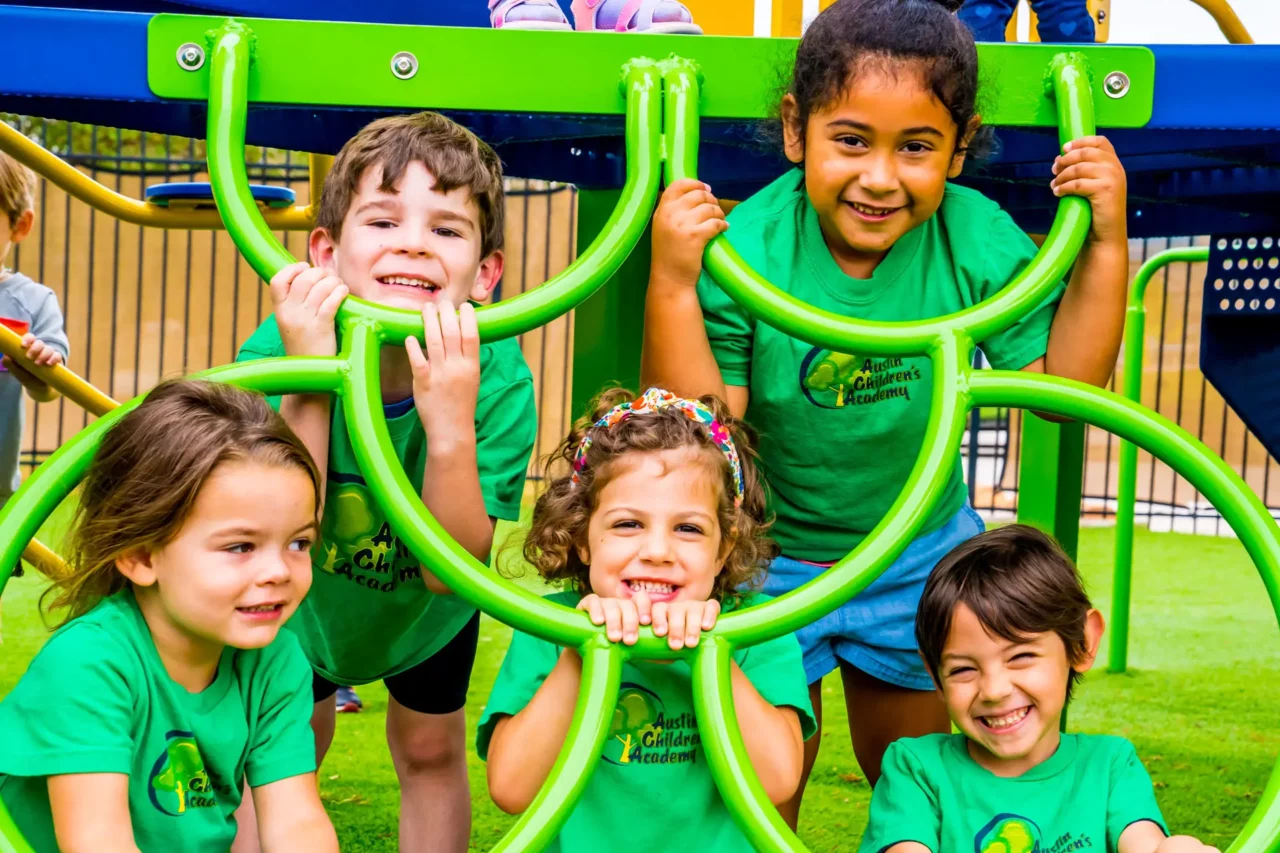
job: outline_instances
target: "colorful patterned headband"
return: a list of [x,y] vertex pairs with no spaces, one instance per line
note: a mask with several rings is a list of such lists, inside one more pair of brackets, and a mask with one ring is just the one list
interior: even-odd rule
[[611,427],[633,415],[645,414],[673,408],[680,411],[695,422],[705,426],[713,442],[729,462],[732,471],[736,492],[734,504],[740,507],[744,493],[744,482],[740,459],[728,429],[723,426],[708,407],[698,401],[678,397],[673,393],[657,388],[650,388],[644,395],[634,401],[618,405],[597,421],[582,439],[574,458],[572,480],[574,486],[580,483],[579,472],[586,468],[586,456],[593,442],[592,433],[597,429]]

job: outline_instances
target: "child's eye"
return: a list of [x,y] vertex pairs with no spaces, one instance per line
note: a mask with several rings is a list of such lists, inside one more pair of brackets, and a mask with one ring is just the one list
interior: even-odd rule
[[700,535],[704,532],[701,527],[690,523],[677,525],[676,530],[682,533],[688,533]]
[[835,141],[842,146],[854,148],[861,148],[866,147],[866,143],[861,138],[854,136],[839,136]]
[[250,543],[235,543],[224,548],[224,550],[234,554],[245,554],[251,552],[254,546]]
[[383,229],[395,227],[395,223],[389,220],[376,220],[368,224],[373,227]]
[[974,673],[976,670],[972,667],[957,667],[950,670],[947,674],[947,678],[953,678],[965,676]]
[[1033,660],[1038,656],[1033,652],[1028,651],[1015,654],[1011,659],[1011,661],[1024,661],[1024,662]]
[[902,150],[910,154],[918,154],[927,153],[933,149],[928,144],[917,141],[909,142],[902,146]]
[[459,232],[449,228],[438,228],[434,230],[437,235],[447,237],[460,237]]
[[309,551],[313,544],[313,540],[308,537],[301,537],[292,541],[289,546],[290,550],[297,551]]
[[632,519],[625,519],[615,522],[612,526],[616,529],[638,529],[640,526],[639,522]]

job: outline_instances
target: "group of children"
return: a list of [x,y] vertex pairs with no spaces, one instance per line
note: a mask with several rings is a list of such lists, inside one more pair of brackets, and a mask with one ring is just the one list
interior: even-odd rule
[[[870,320],[917,320],[964,309],[1001,289],[1034,255],[1035,245],[991,200],[954,184],[979,126],[973,34],[940,0],[837,0],[807,30],[781,110],[785,154],[795,167],[726,216],[710,187],[691,180],[671,184],[655,212],[640,395],[609,389],[561,445],[523,543],[523,557],[614,642],[635,643],[643,625],[678,649],[696,646],[722,614],[803,585],[859,544],[897,496],[922,442],[932,379],[928,358],[877,359],[820,350],[757,322],[722,294],[700,268],[705,244],[721,232],[769,281],[817,307]],[[105,434],[82,490],[69,556],[73,572],[52,587],[50,609],[64,620],[0,707],[0,798],[37,851],[336,850],[337,840],[316,794],[315,771],[333,740],[336,687],[382,680],[388,687],[387,738],[400,787],[400,850],[461,852],[471,837],[464,712],[479,616],[412,555],[378,509],[355,461],[342,412],[326,394],[264,399],[209,382],[166,381]],[[749,759],[767,794],[793,828],[820,741],[822,676],[841,670],[856,757],[874,788],[863,852],[1115,850],[1125,853],[1187,853],[1209,849],[1189,837],[1169,837],[1148,777],[1131,744],[1119,738],[1059,733],[1071,687],[1094,660],[1103,627],[1071,563],[1048,537],[1018,525],[987,532],[968,504],[957,458],[943,498],[915,542],[864,592],[801,632],[734,652],[732,697]],[[338,353],[335,313],[346,295],[421,313],[425,335],[382,350],[379,376],[385,413],[397,458],[433,516],[476,559],[489,561],[497,519],[517,519],[534,429],[532,379],[515,342],[479,343],[474,309],[503,275],[502,167],[490,148],[449,119],[426,113],[374,121],[340,151],[324,189],[306,263],[284,269],[269,282],[274,314],[243,344],[239,359]],[[752,850],[717,792],[701,745],[686,659],[628,662],[601,760],[551,850]],[[1105,383],[1117,357],[1127,278],[1124,171],[1105,137],[1070,143],[1052,165],[1051,191],[1089,199],[1094,224],[1070,278],[1040,310],[980,345],[993,365]],[[567,733],[584,665],[577,652],[516,632],[476,733],[494,803],[509,813],[527,809],[549,775]]]

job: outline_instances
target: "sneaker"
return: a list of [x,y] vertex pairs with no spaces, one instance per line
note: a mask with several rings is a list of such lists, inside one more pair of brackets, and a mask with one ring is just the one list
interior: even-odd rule
[[336,695],[336,707],[337,713],[357,713],[361,711],[363,706],[362,702],[353,688],[348,686],[339,686]]

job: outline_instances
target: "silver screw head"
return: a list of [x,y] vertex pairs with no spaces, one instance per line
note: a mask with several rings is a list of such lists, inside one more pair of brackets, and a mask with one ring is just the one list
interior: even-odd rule
[[393,56],[391,63],[391,69],[394,75],[399,79],[406,80],[410,79],[416,75],[418,68],[418,60],[411,52],[405,51],[401,51]]
[[1106,76],[1104,82],[1104,89],[1108,97],[1115,99],[1121,98],[1128,94],[1131,84],[1129,76],[1123,72],[1119,71],[1113,71]]
[[188,71],[195,71],[201,68],[205,61],[205,52],[203,47],[195,43],[185,43],[178,48],[176,56],[177,62],[182,69]]

